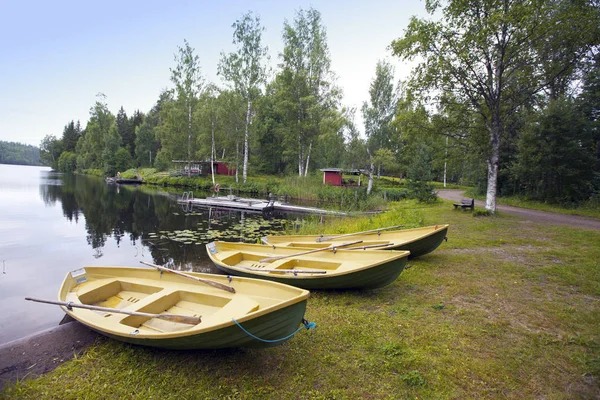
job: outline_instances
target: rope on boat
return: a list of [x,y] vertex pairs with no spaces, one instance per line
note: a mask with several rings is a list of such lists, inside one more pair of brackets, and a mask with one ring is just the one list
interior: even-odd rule
[[284,341],[292,337],[302,329],[312,329],[316,328],[316,322],[309,322],[305,319],[302,320],[303,326],[299,327],[296,331],[287,336],[283,338],[271,340],[259,338],[248,331],[238,323],[234,317],[232,319],[238,327],[248,335],[253,338],[260,341],[268,343],[273,343],[277,342]]

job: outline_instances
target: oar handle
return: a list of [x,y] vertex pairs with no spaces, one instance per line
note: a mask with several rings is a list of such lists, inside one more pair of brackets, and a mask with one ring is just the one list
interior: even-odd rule
[[345,247],[360,243],[363,241],[361,240],[358,241],[350,242],[337,245],[332,245],[328,247],[316,249],[298,253],[287,255],[271,257],[259,260],[259,263],[276,261],[276,260],[293,257],[312,253],[330,250],[334,250],[341,247]]
[[365,231],[339,235],[335,236],[329,236],[325,237],[323,236],[316,238],[316,242],[320,243],[321,242],[332,240],[344,237],[357,235],[370,233],[379,232],[385,230],[396,229],[401,228],[405,225],[395,225],[397,226],[392,226],[388,227]]
[[233,287],[214,281],[200,278],[184,273],[177,271],[161,266],[150,263],[144,261],[140,261],[140,263],[153,267],[159,270],[172,273],[191,279],[195,280],[220,289],[225,290],[232,293],[237,293]]
[[48,300],[26,297],[25,300],[43,303],[58,305],[67,307],[69,309],[73,307],[103,312],[124,314],[132,316],[137,316],[162,319],[180,323],[195,325],[201,323],[201,317],[188,316],[176,314],[156,314],[141,312],[131,311],[120,309],[97,306],[90,305],[79,303]]

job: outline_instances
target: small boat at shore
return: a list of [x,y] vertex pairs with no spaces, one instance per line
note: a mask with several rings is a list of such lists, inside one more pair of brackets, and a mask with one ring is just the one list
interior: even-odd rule
[[138,178],[134,178],[130,179],[114,177],[107,177],[106,179],[106,183],[111,184],[123,184],[138,185],[143,183],[143,180]]
[[207,252],[214,264],[226,273],[245,277],[266,279],[307,289],[370,289],[383,287],[393,282],[405,268],[409,251],[399,251],[381,252],[367,249],[358,241],[341,244],[336,247],[305,250],[295,248],[266,245],[215,241],[207,244]]
[[445,224],[411,229],[404,229],[386,230],[387,228],[378,229],[369,231],[346,234],[334,235],[291,235],[267,236],[262,238],[263,243],[280,247],[303,248],[324,248],[332,245],[336,245],[352,240],[358,240],[362,241],[361,245],[369,246],[381,250],[405,250],[410,251],[410,258],[415,258],[431,252],[437,248],[447,237],[447,233],[449,225]]
[[92,329],[111,338],[132,344],[171,349],[208,349],[238,347],[267,347],[276,345],[287,339],[300,329],[306,307],[309,292],[298,288],[269,281],[200,273],[171,273],[148,268],[122,267],[86,267],[67,274],[60,289],[58,302],[33,299],[29,300],[61,305],[67,314]]

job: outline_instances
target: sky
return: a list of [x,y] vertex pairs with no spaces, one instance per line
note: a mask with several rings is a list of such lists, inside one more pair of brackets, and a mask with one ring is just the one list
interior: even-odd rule
[[[312,7],[320,12],[327,34],[332,69],[344,94],[342,106],[359,108],[368,98],[368,91],[378,60],[386,59],[395,66],[395,79],[404,79],[409,76],[411,66],[392,56],[389,45],[403,34],[411,16],[426,17],[424,1],[356,0],[337,1],[269,0],[235,1],[231,0],[193,1],[174,0],[169,2],[152,0],[54,1],[0,0],[0,140],[23,143],[38,146],[46,135],[61,137],[65,125],[72,120],[79,120],[84,128],[88,120],[90,107],[96,102],[98,93],[104,93],[109,110],[115,114],[122,106],[130,117],[136,109],[147,113],[156,102],[162,89],[171,87],[170,69],[175,66],[174,55],[186,39],[199,57],[202,73],[206,80],[223,87],[224,83],[216,73],[221,52],[228,53],[235,50],[232,40],[233,30],[231,25],[245,13],[251,11],[260,16],[264,28],[263,41],[269,48],[271,66],[275,71],[283,45],[281,37],[284,21],[293,22],[297,10]],[[360,127],[360,118],[358,110],[356,116]]]

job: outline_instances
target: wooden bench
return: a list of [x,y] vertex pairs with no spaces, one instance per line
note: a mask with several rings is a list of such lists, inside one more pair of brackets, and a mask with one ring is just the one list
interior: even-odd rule
[[454,203],[453,205],[456,210],[459,207],[464,210],[470,208],[473,212],[474,208],[474,199],[470,199],[466,198],[461,200],[461,203]]

